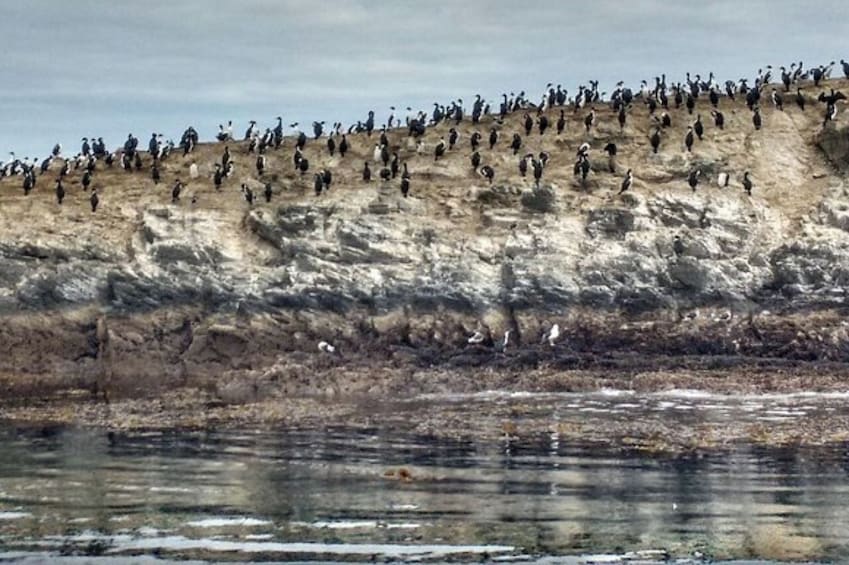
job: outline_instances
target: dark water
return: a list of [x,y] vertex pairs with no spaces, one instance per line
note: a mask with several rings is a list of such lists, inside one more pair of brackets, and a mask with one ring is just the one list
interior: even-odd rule
[[[143,554],[169,559],[238,560],[369,560],[587,562],[656,562],[668,556],[688,562],[762,558],[776,561],[849,559],[849,455],[846,445],[774,449],[742,444],[720,450],[683,456],[650,456],[570,442],[551,432],[494,440],[450,439],[417,433],[399,417],[383,426],[310,430],[171,432],[113,434],[83,429],[0,430],[0,561],[141,562],[127,557]],[[539,404],[555,411],[567,406],[617,413],[617,405],[629,406],[635,419],[651,405],[638,397],[571,396],[539,398]],[[804,406],[841,411],[846,398],[805,399]],[[429,398],[426,402],[458,405],[456,399]],[[712,401],[716,413],[736,413]],[[494,400],[475,399],[476,411]],[[790,419],[794,411],[786,406],[777,412]]]

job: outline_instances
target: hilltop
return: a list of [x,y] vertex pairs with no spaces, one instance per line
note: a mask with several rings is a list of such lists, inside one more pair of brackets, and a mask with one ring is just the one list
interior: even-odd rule
[[[92,182],[100,196],[100,208],[92,213],[77,170],[65,178],[65,204],[57,206],[53,190],[60,159],[26,197],[17,178],[0,179],[0,336],[2,384],[7,397],[32,398],[75,389],[135,398],[185,386],[226,402],[315,393],[346,394],[508,387],[563,389],[601,381],[575,381],[573,372],[605,368],[625,374],[621,386],[632,386],[634,374],[662,369],[768,365],[771,371],[804,371],[807,362],[829,363],[830,372],[842,375],[849,353],[845,316],[849,258],[849,207],[845,173],[849,160],[849,127],[843,114],[823,128],[824,106],[814,100],[829,88],[849,90],[846,80],[830,80],[821,87],[803,86],[809,104],[804,113],[788,99],[783,112],[762,101],[763,129],[756,131],[744,102],[720,99],[725,129],[714,127],[708,101],[701,97],[693,115],[673,107],[657,156],[648,142],[655,124],[644,104],[634,103],[622,131],[609,104],[596,104],[597,124],[587,133],[582,122],[588,110],[566,107],[566,132],[524,135],[522,110],[497,123],[494,116],[458,124],[458,145],[435,163],[432,149],[453,124],[428,127],[420,150],[404,128],[389,131],[390,147],[411,170],[410,197],[402,198],[399,179],[381,182],[374,162],[372,183],[361,181],[363,163],[371,160],[378,134],[349,134],[350,152],[344,157],[328,155],[325,137],[305,144],[311,170],[303,176],[293,168],[293,138],[268,151],[265,175],[258,177],[245,141],[228,142],[237,167],[218,192],[210,179],[225,143],[200,143],[188,157],[177,151],[161,164],[162,182],[156,186],[149,175],[150,157],[142,152],[143,171],[128,172],[99,163]],[[509,145],[512,133],[523,135],[523,153],[546,151],[551,155],[538,190],[530,173],[523,179]],[[492,185],[471,168],[469,142],[472,131],[482,132],[481,161],[497,171]],[[577,147],[589,142],[592,170],[585,183],[573,174]],[[688,154],[683,136],[698,113],[706,133]],[[313,173],[324,167],[333,172],[332,186],[320,197],[313,193]],[[619,147],[613,174],[602,148],[612,141]],[[628,168],[635,174],[634,186],[625,195],[616,195]],[[171,205],[171,186],[179,177],[186,185],[179,203]],[[542,340],[555,322],[562,331],[554,348]],[[701,184],[692,192],[686,178],[695,168],[702,171]],[[479,373],[493,371],[488,378],[448,377],[451,371]],[[257,196],[250,207],[239,190],[246,182]],[[507,329],[513,333],[506,353],[495,347]],[[486,142],[491,126],[502,134],[493,151]],[[747,196],[740,182],[748,170],[755,186]],[[338,348],[332,356],[317,350],[322,339]],[[466,343],[475,330],[485,335],[483,345]],[[271,203],[261,197],[265,182],[273,187]],[[731,175],[728,187],[716,186],[719,173]],[[189,179],[190,163],[199,165],[200,179]],[[553,126],[561,109],[546,112]]]

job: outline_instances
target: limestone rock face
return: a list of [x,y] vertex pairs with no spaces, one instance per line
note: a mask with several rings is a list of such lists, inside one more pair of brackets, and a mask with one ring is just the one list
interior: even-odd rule
[[[215,211],[201,210],[175,212],[166,208],[144,210],[137,226],[121,243],[65,237],[43,240],[33,233],[0,244],[0,302],[5,312],[96,304],[128,312],[172,305],[201,304],[213,310],[244,302],[256,310],[290,308],[342,311],[364,305],[381,313],[405,306],[436,307],[483,312],[494,307],[530,308],[557,312],[575,306],[627,306],[636,296],[641,308],[662,307],[671,303],[694,305],[707,302],[781,299],[788,294],[804,297],[806,305],[835,303],[849,279],[849,204],[841,181],[826,192],[810,217],[791,227],[779,213],[744,198],[702,193],[679,188],[635,197],[631,207],[606,204],[579,214],[496,209],[484,228],[456,231],[445,218],[397,208],[378,217],[355,199],[328,204],[308,201],[297,205],[284,204],[245,211],[243,221],[235,231]],[[676,235],[682,243],[677,253],[672,247]]]

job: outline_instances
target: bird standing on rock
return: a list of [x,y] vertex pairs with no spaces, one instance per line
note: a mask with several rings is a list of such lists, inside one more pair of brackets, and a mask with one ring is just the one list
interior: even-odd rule
[[565,111],[561,109],[560,111],[560,115],[556,124],[556,131],[558,135],[561,135],[565,129],[566,126]]
[[443,139],[442,137],[435,147],[434,154],[434,161],[438,161],[440,157],[444,156],[446,146],[445,145],[444,137]]
[[595,110],[591,109],[590,113],[585,116],[584,123],[587,133],[589,133],[595,122]]
[[484,166],[480,168],[479,173],[482,177],[486,178],[491,185],[494,178],[495,173],[494,168],[488,165],[484,165]]
[[744,189],[748,196],[751,196],[751,192],[753,187],[753,184],[749,177],[750,174],[747,170],[744,174],[742,182]]
[[698,168],[689,173],[688,178],[688,183],[691,188],[694,193],[698,185],[699,179],[700,174],[701,176],[701,172]]
[[622,183],[620,190],[617,195],[621,195],[630,189],[633,183],[633,177],[632,170],[628,169],[626,176]]
[[516,155],[521,148],[522,144],[522,140],[521,136],[517,133],[515,133],[512,139],[511,146],[510,146],[513,151],[513,155]]
[[779,111],[783,111],[783,98],[781,94],[773,87],[771,94],[771,99],[774,105]]
[[182,182],[178,179],[175,183],[172,189],[172,204],[176,204],[180,200],[180,196],[182,188]]
[[650,143],[654,154],[657,154],[661,141],[660,128],[656,128],[655,132],[652,135],[650,139]]
[[477,171],[477,170],[481,163],[481,157],[480,152],[476,151],[470,156],[471,164],[474,170]]
[[724,128],[724,116],[721,111],[716,110],[711,112],[711,114],[714,119],[715,126],[722,131]]

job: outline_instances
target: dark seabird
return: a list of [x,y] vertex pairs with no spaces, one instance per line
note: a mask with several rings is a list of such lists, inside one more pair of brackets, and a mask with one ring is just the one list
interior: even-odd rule
[[57,179],[56,183],[56,187],[55,191],[58,205],[62,205],[65,195],[65,191],[61,179]]
[[334,155],[336,148],[336,144],[334,139],[332,135],[328,137],[327,144],[327,148],[330,156],[334,156]]
[[364,167],[362,173],[362,177],[363,181],[367,183],[370,182],[371,178],[371,170],[367,161],[364,163]]
[[221,163],[222,168],[226,169],[229,162],[230,162],[231,158],[231,157],[228,146],[225,146],[225,148],[224,152],[222,156]]
[[90,186],[92,180],[92,176],[90,172],[86,171],[83,175],[81,181],[81,183],[83,187],[83,189],[87,191]]
[[586,182],[588,174],[591,170],[591,166],[588,158],[586,155],[582,155],[579,161],[579,168],[581,175],[582,182]]
[[587,114],[584,120],[584,124],[586,129],[586,132],[589,133],[595,121],[595,112],[593,108],[588,115]]
[[543,174],[543,164],[538,160],[532,157],[531,158],[531,162],[532,164],[534,177],[536,186],[538,187]]
[[703,140],[704,127],[701,121],[700,115],[697,115],[697,118],[693,125],[693,129],[697,136],[700,141]]
[[96,189],[93,189],[89,200],[90,202],[92,213],[96,212],[99,202],[99,197],[98,197]]
[[661,125],[664,129],[665,128],[671,127],[671,119],[670,115],[666,112],[663,112],[661,116]]
[[435,147],[434,154],[434,161],[438,161],[440,157],[444,156],[445,150],[446,149],[445,142],[442,137]]
[[323,132],[323,127],[325,123],[326,122],[323,121],[319,122],[313,122],[313,127],[314,139],[319,139],[321,136]]
[[529,136],[533,128],[533,120],[528,113],[524,113],[524,129],[527,137],[528,136]]
[[253,206],[252,205],[254,197],[252,190],[246,184],[242,184],[242,191],[245,199],[249,206]]
[[343,134],[342,139],[339,145],[339,150],[340,156],[344,158],[349,148],[349,145],[345,134]]
[[719,94],[715,88],[711,88],[709,92],[709,100],[711,104],[714,108],[718,108],[719,98]]
[[679,256],[683,254],[685,250],[685,247],[679,235],[675,235],[673,242],[673,250],[676,256]]
[[390,163],[390,167],[392,178],[396,178],[397,174],[399,171],[400,164],[400,160],[399,156],[397,152],[393,152],[392,157]]
[[456,129],[457,128],[452,127],[449,131],[449,150],[453,150],[454,147],[458,139],[458,133]]
[[472,164],[472,168],[477,171],[481,164],[481,156],[480,152],[476,151],[472,154],[471,158]]
[[[656,112],[657,108],[657,101],[652,97],[646,98],[646,102],[649,112],[649,114],[652,115]],[[624,114],[620,117],[623,123],[620,125],[624,126],[624,116],[625,105],[622,105],[619,110],[620,114]]]
[[408,178],[404,178],[401,180],[401,184],[400,186],[401,192],[404,198],[407,198],[409,193],[410,183]]
[[546,166],[550,157],[549,153],[545,152],[546,151],[541,151],[538,156],[539,159],[543,166],[544,167]]
[[370,137],[374,129],[375,120],[374,119],[374,111],[369,111],[367,119],[365,123],[365,129],[368,136]]
[[522,138],[518,133],[514,133],[512,139],[511,146],[510,146],[513,151],[513,155],[517,155],[522,145]]
[[760,130],[762,125],[762,119],[758,107],[754,107],[753,112],[752,120],[754,126],[756,130]]
[[309,169],[309,162],[307,158],[302,157],[299,162],[298,165],[298,170],[300,171],[301,175],[304,175]]
[[324,184],[321,174],[316,173],[314,176],[314,185],[315,195],[318,196],[322,193]]
[[390,180],[391,178],[391,172],[389,168],[385,167],[380,170],[379,175],[381,179],[381,180],[385,182]]
[[616,163],[617,147],[615,143],[611,142],[604,146],[604,150],[608,155],[608,168],[610,173],[615,173],[616,169]]
[[695,192],[698,185],[700,173],[702,172],[698,169],[697,169],[690,172],[688,176],[688,183],[691,188]]
[[566,123],[565,114],[564,110],[560,109],[560,115],[557,121],[556,126],[556,130],[558,135],[562,134],[565,129]]
[[527,172],[528,167],[527,163],[529,155],[528,157],[527,155],[522,157],[519,161],[518,166],[519,172],[521,177],[525,177]]
[[482,137],[480,133],[476,131],[472,135],[470,139],[471,148],[473,152],[477,150],[480,144],[480,141]]
[[710,112],[714,120],[715,126],[720,130],[724,129],[724,115],[720,111],[716,110]]
[[620,127],[620,131],[622,131],[623,130],[626,123],[626,115],[625,106],[623,105],[619,108],[618,117],[618,122]]
[[688,126],[688,130],[685,136],[685,145],[688,152],[691,152],[694,141],[694,134],[692,126]]
[[549,125],[549,121],[547,116],[543,115],[538,118],[538,126],[540,135],[544,135],[544,131],[545,132]]
[[270,203],[273,195],[273,192],[271,183],[266,183],[264,187],[264,195],[267,203]]
[[749,177],[750,172],[746,171],[744,174],[742,182],[745,191],[750,197],[753,186],[753,184]]
[[258,176],[263,176],[266,164],[266,157],[261,154],[257,156],[255,165]]
[[837,114],[837,108],[835,103],[829,102],[827,106],[823,123],[823,128],[827,125],[829,121],[833,121],[836,120]]
[[805,108],[805,98],[802,94],[800,88],[797,88],[797,92],[795,97],[795,101],[796,103],[803,112]]
[[633,178],[632,169],[627,169],[626,176],[621,185],[620,191],[617,193],[620,195],[629,190],[633,183]]
[[172,189],[172,204],[176,204],[180,199],[180,195],[182,188],[182,184],[180,180],[177,180],[174,185]]
[[490,184],[492,183],[494,178],[495,172],[492,167],[488,165],[484,165],[484,166],[480,168],[479,173],[482,177],[486,178]]
[[498,139],[498,134],[496,129],[492,128],[490,131],[489,140],[489,146],[490,150],[492,150],[496,144]]
[[216,163],[216,168],[213,177],[214,185],[216,190],[220,190],[224,177],[224,173],[220,165]]
[[325,191],[329,190],[332,183],[332,172],[328,169],[324,168],[320,173],[324,187]]
[[771,94],[771,99],[774,105],[779,111],[783,111],[783,98],[781,94],[773,87]]
[[24,175],[23,184],[24,195],[27,196],[34,186],[35,182],[34,176],[28,172]]

